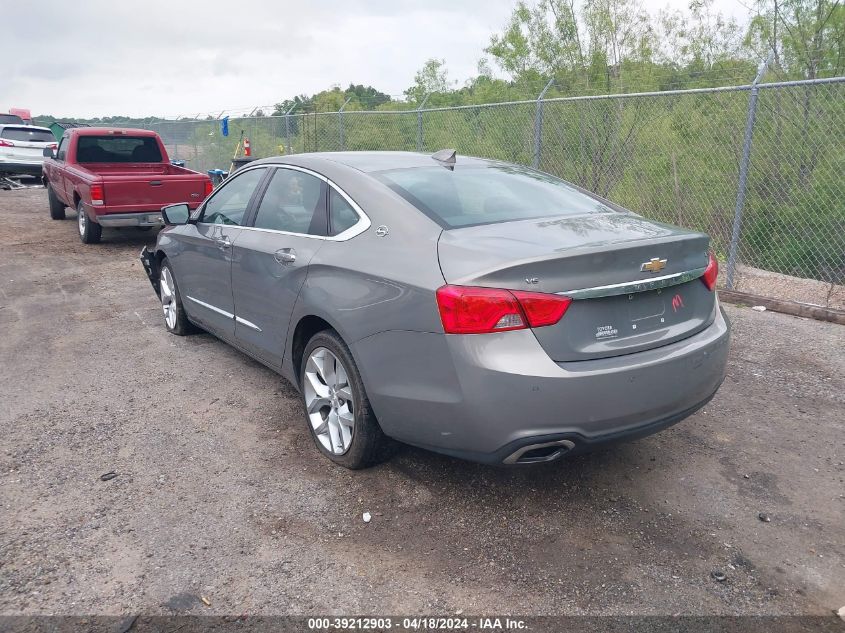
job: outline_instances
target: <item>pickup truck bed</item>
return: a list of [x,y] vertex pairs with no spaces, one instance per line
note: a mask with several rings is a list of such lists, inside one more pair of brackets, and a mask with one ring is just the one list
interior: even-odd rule
[[144,130],[97,128],[72,128],[65,133],[54,156],[45,160],[43,174],[44,183],[48,188],[51,217],[64,220],[66,206],[77,210],[80,235],[83,242],[94,243],[100,240],[102,227],[122,227],[127,226],[148,227],[162,225],[160,208],[169,204],[185,203],[194,210],[212,190],[211,180],[205,175],[170,163],[166,150],[157,134]]

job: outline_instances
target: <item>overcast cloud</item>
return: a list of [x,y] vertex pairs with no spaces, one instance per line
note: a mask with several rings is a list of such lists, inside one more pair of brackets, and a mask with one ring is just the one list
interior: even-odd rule
[[[364,83],[398,96],[413,82],[413,75],[429,57],[445,58],[451,78],[462,83],[473,74],[492,33],[502,30],[516,0],[315,0],[310,2],[279,0],[202,1],[173,0],[132,3],[118,0],[38,1],[20,3],[25,10],[1,11],[0,59],[7,60],[0,75],[0,112],[12,107],[27,107],[35,114],[87,117],[108,115],[157,116],[191,115],[223,110],[242,110],[275,103],[296,94],[317,92],[335,84]],[[717,8],[740,19],[746,11],[736,0],[717,0]],[[646,0],[646,7],[654,12],[662,6],[685,9],[686,0]]]

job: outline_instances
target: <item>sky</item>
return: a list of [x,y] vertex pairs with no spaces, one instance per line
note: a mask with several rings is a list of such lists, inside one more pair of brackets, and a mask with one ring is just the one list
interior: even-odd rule
[[[450,78],[461,83],[473,75],[492,34],[502,31],[517,0],[202,0],[146,0],[142,4],[117,0],[37,0],[21,4],[26,11],[0,11],[0,58],[5,62],[0,77],[0,112],[12,107],[29,108],[34,115],[86,117],[116,115],[177,117],[223,111],[242,112],[301,94],[312,94],[336,85],[369,84],[386,93],[399,96],[412,83],[415,72],[430,58],[445,58]],[[737,0],[714,0],[714,8],[744,23],[748,11]],[[655,13],[659,8],[685,9],[689,0],[644,0],[645,9]]]

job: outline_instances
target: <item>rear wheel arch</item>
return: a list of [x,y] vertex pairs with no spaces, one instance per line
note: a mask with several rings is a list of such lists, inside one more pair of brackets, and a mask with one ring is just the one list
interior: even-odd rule
[[309,314],[303,317],[298,321],[293,333],[290,350],[292,364],[297,382],[298,384],[300,380],[300,370],[305,348],[313,336],[322,331],[328,330],[337,331],[329,322],[318,316]]
[[[397,444],[385,435],[372,409],[360,371],[351,350],[337,330],[330,327],[317,330],[306,343],[299,362],[298,375],[303,373],[306,358],[322,355],[323,363],[329,358],[337,363],[336,371],[327,372],[316,365],[312,368],[317,378],[300,387],[303,408],[311,435],[319,451],[336,464],[352,469],[364,468],[387,459],[396,451]],[[308,327],[319,327],[329,323],[317,316],[311,319],[301,318],[300,338],[304,339]],[[350,413],[353,420],[352,429],[348,435],[343,432],[342,427],[349,427]],[[314,386],[321,382],[328,395]],[[333,414],[337,430],[332,434]],[[345,380],[340,371],[341,367],[345,372]]]

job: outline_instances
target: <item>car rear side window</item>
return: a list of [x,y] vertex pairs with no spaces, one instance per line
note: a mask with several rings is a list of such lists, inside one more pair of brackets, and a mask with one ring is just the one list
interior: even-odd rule
[[5,127],[0,134],[0,138],[7,139],[13,141],[47,143],[55,142],[55,138],[51,132],[47,130],[32,129],[32,127],[22,126],[20,127]]
[[234,175],[221,186],[206,203],[200,221],[209,224],[220,224],[236,226],[243,226],[245,214],[257,186],[265,174],[266,169],[252,169],[241,173]]
[[375,175],[384,183],[445,228],[457,228],[482,224],[555,216],[565,216],[609,211],[610,209],[600,201],[580,191],[573,185],[547,174],[518,166],[504,165],[494,165],[485,167],[457,167],[453,170],[437,166],[384,171]]
[[292,169],[277,169],[264,194],[255,218],[254,227],[264,229],[293,233],[324,236],[326,231],[325,200],[323,182],[315,176]]
[[77,163],[123,163],[146,162],[162,162],[162,156],[155,137],[119,135],[92,136],[79,136],[77,144]]
[[347,230],[355,225],[360,219],[357,213],[349,202],[338,192],[334,188],[330,188],[329,198],[330,212],[330,227],[329,236],[335,236]]

